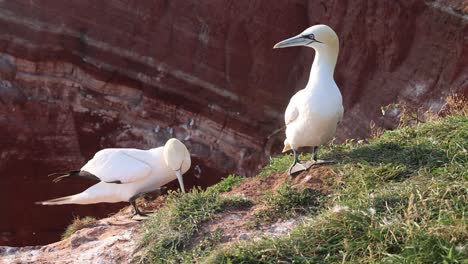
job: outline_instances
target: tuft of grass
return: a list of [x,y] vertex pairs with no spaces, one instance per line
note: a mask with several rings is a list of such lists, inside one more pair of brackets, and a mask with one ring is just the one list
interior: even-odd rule
[[[468,235],[466,218],[468,195],[468,119],[466,115],[457,115],[436,119],[411,127],[405,127],[385,132],[382,136],[370,140],[368,144],[357,144],[352,141],[342,145],[333,145],[323,150],[321,155],[340,161],[331,167],[341,179],[334,185],[334,192],[328,203],[329,209],[323,209],[317,214],[312,214],[305,218],[304,222],[289,234],[281,237],[267,237],[257,240],[236,243],[227,248],[215,250],[205,262],[210,263],[389,263],[464,263],[468,257],[467,243]],[[281,157],[272,164],[283,164],[285,158]],[[283,170],[283,165],[274,167]]]
[[195,246],[190,250],[183,252],[179,255],[179,262],[186,263],[193,263],[204,258],[208,257],[211,252],[216,249],[217,245],[221,242],[222,234],[223,234],[221,230],[216,230],[205,237],[201,240],[197,242]]
[[231,195],[229,196],[222,196],[222,200],[221,203],[223,208],[228,209],[237,209],[248,208],[252,206],[253,206],[254,202],[251,200],[241,195]]
[[182,193],[170,192],[166,198],[166,206],[154,213],[144,226],[144,235],[140,246],[145,249],[139,261],[142,263],[172,263],[189,262],[194,259],[204,256],[208,249],[215,245],[216,237],[211,238],[204,242],[213,246],[202,246],[191,247],[192,239],[197,232],[200,225],[204,222],[210,219],[217,213],[229,208],[249,207],[253,202],[241,196],[222,196],[221,193],[229,191],[233,186],[241,182],[242,179],[238,176],[229,175],[226,179],[204,191],[196,188],[185,194]]
[[275,193],[269,191],[264,198],[264,204],[268,207],[258,210],[255,214],[255,218],[254,223],[249,223],[250,226],[256,226],[261,223],[269,223],[281,218],[281,219],[285,219],[296,216],[299,213],[311,213],[316,211],[324,204],[324,195],[318,191],[310,189],[304,189],[298,190],[293,188],[288,184],[284,184],[278,188]]
[[243,177],[231,174],[225,178],[220,182],[214,185],[209,187],[208,190],[210,191],[222,193],[223,192],[227,192],[231,190],[232,188],[233,187],[241,183],[244,179]]
[[82,218],[76,217],[70,225],[68,225],[65,231],[61,236],[61,240],[68,238],[72,235],[77,231],[81,229],[93,226],[97,221],[94,217],[90,217],[89,216]]
[[144,234],[141,246],[146,248],[140,262],[145,263],[156,263],[177,262],[181,261],[179,256],[182,251],[189,248],[191,239],[197,231],[200,224],[212,217],[214,213],[221,210],[221,203],[220,198],[217,192],[205,192],[195,188],[186,194],[170,192],[166,200],[166,206],[154,213],[144,226]]
[[468,116],[468,98],[467,98],[462,95],[458,94],[454,94],[446,98],[446,102],[440,111],[439,110],[439,115],[455,115]]

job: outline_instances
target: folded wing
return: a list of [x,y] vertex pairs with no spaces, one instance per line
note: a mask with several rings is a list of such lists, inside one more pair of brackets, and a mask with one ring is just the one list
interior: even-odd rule
[[109,149],[96,153],[96,155],[81,168],[82,171],[86,171],[98,177],[102,181],[111,183],[121,183],[123,184],[138,181],[150,176],[152,169],[149,163],[134,156],[122,149]]
[[295,98],[293,96],[290,101],[286,109],[285,114],[285,124],[286,126],[296,120],[299,115],[299,112],[295,103],[293,99]]

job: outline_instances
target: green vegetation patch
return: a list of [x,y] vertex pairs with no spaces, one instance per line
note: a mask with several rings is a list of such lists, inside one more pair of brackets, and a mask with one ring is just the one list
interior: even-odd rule
[[[323,157],[335,159],[340,163],[330,167],[335,171],[339,178],[334,187],[334,193],[329,202],[329,209],[320,211],[318,215],[311,215],[289,235],[280,237],[266,237],[255,241],[239,242],[227,248],[215,250],[205,262],[219,263],[465,263],[468,258],[468,235],[465,214],[467,210],[468,148],[468,117],[461,115],[441,118],[419,125],[386,132],[380,137],[372,140],[367,144],[358,144],[351,142],[341,145],[333,145],[322,150]],[[283,164],[285,157],[280,157],[272,164]]]
[[209,188],[205,191],[195,188],[190,192],[185,194],[176,192],[170,192],[166,198],[166,202],[165,207],[155,212],[144,225],[144,234],[141,245],[144,249],[143,255],[139,261],[143,263],[172,263],[189,262],[194,259],[204,256],[206,252],[212,249],[219,239],[219,234],[201,241],[194,247],[191,246],[192,239],[197,232],[201,224],[210,219],[217,213],[222,211],[227,208],[239,207],[243,207],[251,205],[252,201],[240,196],[230,196],[220,195],[221,192],[227,191],[240,182],[240,177],[236,176],[229,176],[217,185]]
[[248,224],[253,227],[261,224],[270,223],[278,219],[285,219],[297,216],[297,214],[311,213],[317,211],[324,203],[325,196],[321,192],[307,188],[299,190],[291,187],[289,184],[285,183],[278,188],[275,192],[269,191],[263,199],[263,203],[266,205],[266,209],[261,209],[255,212],[255,218],[253,223]]
[[[201,224],[227,208],[243,208],[252,206],[253,202],[240,195],[225,194],[243,179],[231,175],[220,183],[203,191],[196,189],[187,194],[171,193],[167,198],[166,206],[154,214],[146,224],[142,245],[144,252],[140,262],[157,263],[465,263],[468,258],[468,237],[466,216],[468,195],[468,119],[465,113],[432,120],[412,127],[405,127],[389,131],[365,144],[351,141],[344,144],[325,147],[320,151],[320,159],[335,159],[338,163],[330,166],[336,176],[333,181],[331,194],[325,199],[318,191],[294,189],[287,182],[274,191],[267,191],[260,203],[266,206],[255,213],[259,222],[266,223],[295,216],[300,213],[305,215],[303,222],[287,235],[276,237],[265,237],[234,243],[224,248],[218,248],[222,234],[217,232],[193,241]],[[274,158],[258,177],[267,177],[272,174],[285,172],[292,161],[291,154]],[[307,154],[302,159],[311,158]]]
[[62,235],[61,238],[62,240],[67,238],[74,234],[77,231],[81,229],[93,226],[97,221],[95,218],[87,216],[88,217],[80,218],[78,217],[74,219],[72,223],[68,225],[65,231]]

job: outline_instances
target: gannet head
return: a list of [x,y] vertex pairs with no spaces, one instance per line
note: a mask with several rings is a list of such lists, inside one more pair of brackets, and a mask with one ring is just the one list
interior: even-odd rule
[[163,154],[164,160],[167,166],[173,170],[174,170],[182,191],[185,192],[184,184],[182,175],[190,169],[191,163],[190,153],[189,152],[184,144],[175,138],[170,138],[166,143],[163,150]]
[[334,30],[328,26],[320,24],[308,28],[298,35],[294,37],[284,40],[276,44],[273,48],[282,48],[296,46],[305,46],[313,48],[317,50],[319,49],[328,48],[337,49],[339,45],[338,37]]

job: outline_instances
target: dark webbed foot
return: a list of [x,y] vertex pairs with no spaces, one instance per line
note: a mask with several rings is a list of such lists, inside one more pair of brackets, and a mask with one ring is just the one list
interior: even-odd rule
[[307,170],[307,167],[299,161],[297,153],[295,149],[293,149],[294,159],[294,160],[288,171],[288,174],[292,176],[294,174]]
[[132,217],[138,215],[143,217],[147,217],[149,215],[147,214],[142,212],[138,210],[138,211],[133,213]]
[[310,160],[306,162],[305,167],[307,167],[307,169],[308,169],[313,166],[317,166],[322,165],[332,164],[336,163],[335,161],[331,160]]
[[307,168],[314,166],[330,164],[332,164],[336,162],[332,160],[319,160],[317,159],[317,155],[319,148],[320,147],[316,146],[314,147],[313,148],[313,156],[311,160],[306,163]]
[[135,196],[131,198],[129,202],[130,202],[133,208],[133,213],[131,217],[132,218],[137,215],[140,216],[145,217],[148,215],[140,211],[136,205],[136,199],[140,196],[138,195],[137,194],[135,198]]
[[291,175],[291,176],[300,172],[304,171],[308,169],[305,165],[299,162],[295,163],[296,164],[291,165],[288,171],[289,175]]

